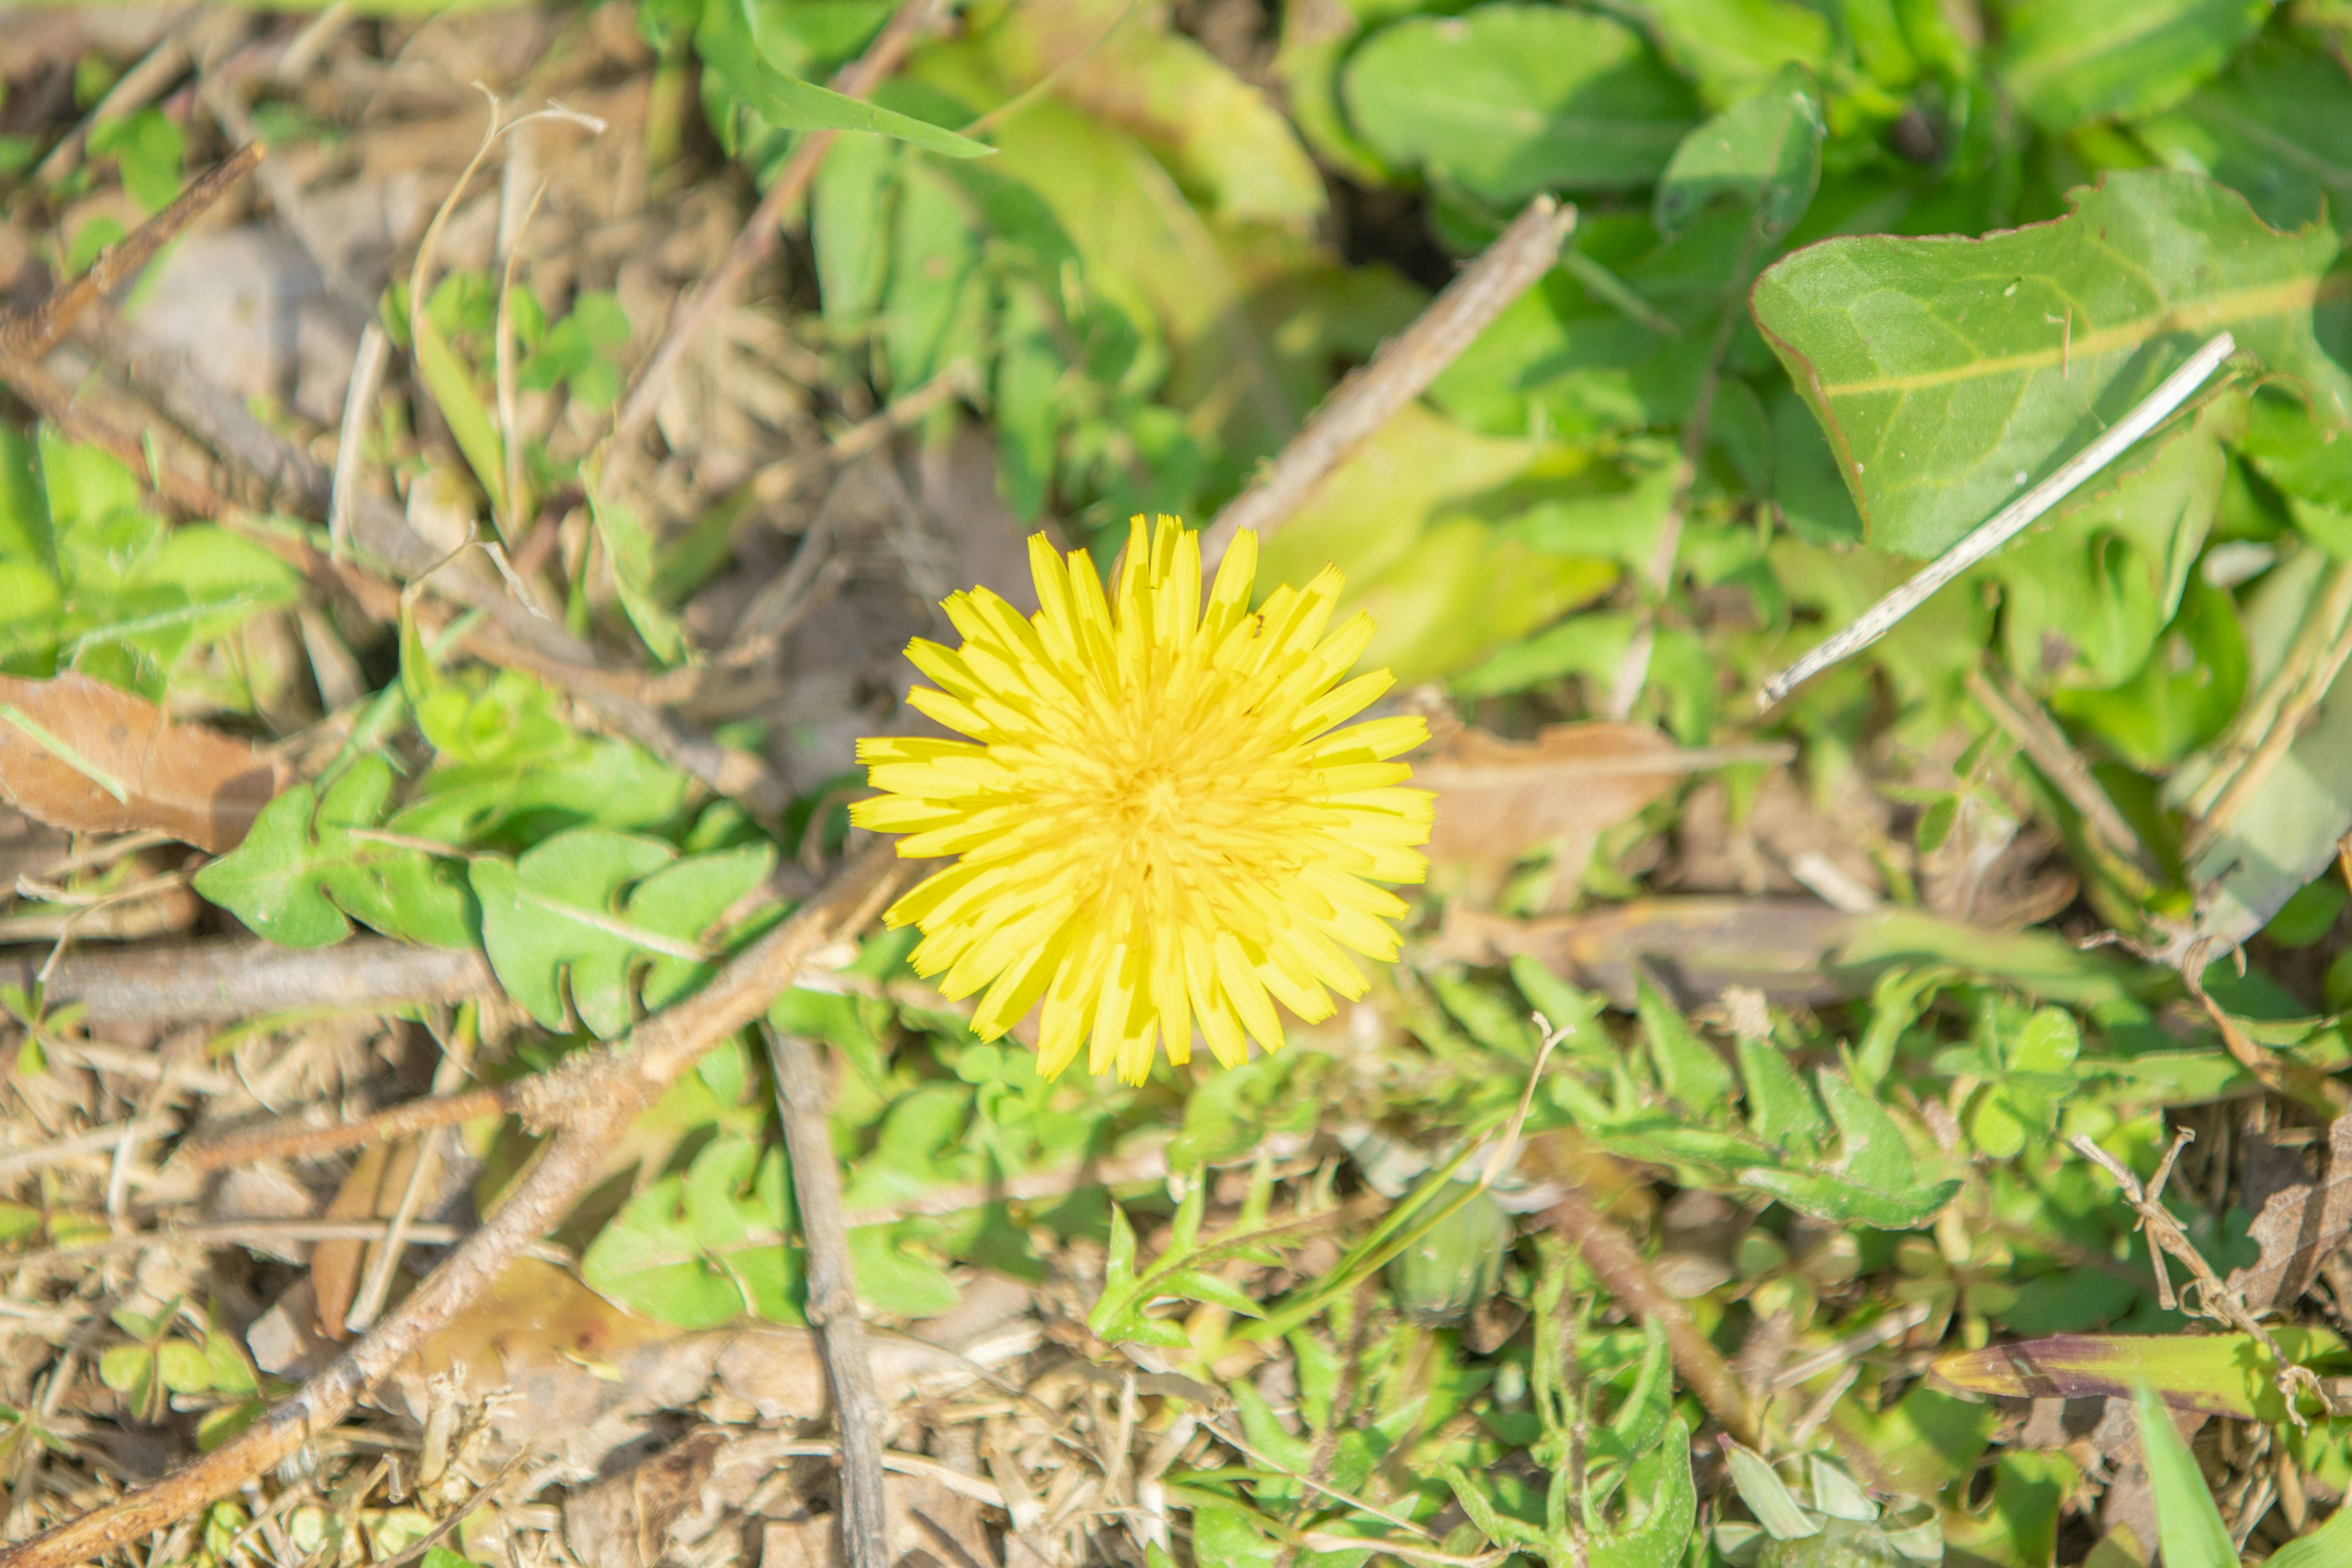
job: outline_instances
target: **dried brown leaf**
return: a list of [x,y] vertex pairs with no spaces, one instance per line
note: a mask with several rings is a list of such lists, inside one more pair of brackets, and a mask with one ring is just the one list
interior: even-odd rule
[[2309,1288],[2325,1259],[2352,1234],[2352,1113],[2338,1118],[2330,1125],[2327,1159],[2322,1182],[2299,1184],[2271,1194],[2248,1233],[2261,1248],[2256,1263],[2231,1272],[2225,1284],[2241,1294],[2252,1311],[2294,1301]]
[[[361,1220],[383,1217],[395,1201],[415,1162],[414,1143],[402,1144],[396,1152],[389,1145],[379,1143],[364,1148],[323,1215],[330,1220]],[[355,1239],[329,1239],[316,1243],[311,1252],[310,1277],[319,1330],[331,1340],[344,1338],[346,1315],[356,1295],[367,1243]]]
[[1435,858],[1476,862],[1507,861],[1535,845],[1591,837],[1637,814],[1669,790],[1689,766],[1671,739],[1646,725],[1594,721],[1547,727],[1532,742],[1509,741],[1475,728],[1465,728],[1439,752],[1415,763],[1415,784],[1438,793],[1430,850]]
[[[807,1329],[749,1322],[707,1331],[686,1331],[623,1311],[552,1263],[526,1257],[510,1265],[485,1292],[391,1375],[376,1397],[386,1407],[421,1423],[428,1408],[428,1380],[436,1373],[452,1376],[471,1401],[504,1392],[492,1405],[492,1431],[498,1444],[555,1453],[593,1469],[615,1447],[642,1435],[642,1420],[654,1410],[690,1408],[719,1394],[772,1422],[815,1420],[830,1406],[814,1335]],[[950,1350],[878,1330],[868,1336],[876,1379],[886,1403],[951,1393],[1035,1346],[1035,1321],[1024,1318],[997,1324]],[[257,1365],[275,1373],[301,1376],[328,1363],[343,1347],[319,1334],[307,1280],[263,1315],[247,1337]]]
[[247,742],[200,725],[174,724],[157,704],[88,677],[70,673],[46,681],[0,676],[0,795],[29,816],[58,827],[88,832],[152,828],[216,854],[236,847],[278,787],[276,765]]

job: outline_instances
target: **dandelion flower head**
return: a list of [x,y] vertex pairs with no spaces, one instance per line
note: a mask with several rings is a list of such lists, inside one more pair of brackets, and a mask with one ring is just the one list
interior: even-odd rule
[[1250,608],[1257,541],[1238,533],[1206,597],[1197,537],[1166,515],[1150,530],[1137,517],[1111,596],[1084,550],[1059,557],[1040,534],[1028,542],[1040,610],[1028,617],[985,587],[950,596],[942,607],[963,640],[957,649],[917,638],[908,657],[939,689],[916,688],[909,702],[968,740],[899,737],[860,742],[876,795],[851,807],[858,826],[903,835],[902,857],[960,857],[897,900],[885,920],[923,931],[910,962],[952,999],[983,991],[971,1025],[982,1039],[998,1037],[1040,1002],[1039,1071],[1055,1077],[1088,1045],[1089,1069],[1142,1082],[1161,1046],[1176,1064],[1189,1060],[1195,1026],[1222,1064],[1244,1061],[1248,1038],[1271,1050],[1284,1043],[1275,1001],[1309,1023],[1331,1016],[1330,991],[1354,999],[1369,983],[1352,956],[1393,961],[1404,903],[1375,882],[1421,882],[1433,803],[1397,758],[1427,739],[1419,717],[1383,717],[1339,728],[1392,684],[1386,670],[1342,679],[1366,649],[1373,626],[1362,614],[1327,635],[1342,581],[1335,568]]

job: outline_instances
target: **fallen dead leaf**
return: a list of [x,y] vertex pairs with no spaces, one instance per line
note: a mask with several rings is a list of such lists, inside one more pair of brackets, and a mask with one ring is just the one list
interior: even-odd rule
[[[642,1418],[654,1410],[692,1408],[707,1399],[728,1402],[770,1422],[817,1420],[830,1405],[815,1336],[807,1329],[751,1322],[702,1331],[685,1331],[624,1312],[555,1264],[527,1257],[509,1266],[495,1283],[388,1378],[373,1398],[387,1409],[421,1423],[427,1410],[427,1379],[441,1373],[457,1378],[469,1401],[505,1392],[489,1408],[496,1443],[551,1453],[592,1469],[614,1448],[642,1435]],[[1035,1347],[1037,1324],[1024,1310],[1022,1315],[974,1329],[950,1348],[877,1330],[868,1336],[876,1381],[886,1403],[952,1392]],[[247,1342],[262,1370],[289,1376],[306,1375],[331,1362],[343,1346],[320,1334],[307,1278],[255,1323]]]
[[58,827],[79,831],[158,830],[215,854],[239,843],[278,784],[276,765],[247,742],[202,726],[173,723],[159,706],[103,682],[69,673],[46,681],[0,676],[0,794],[26,816]]
[[1468,861],[1508,860],[1536,844],[1594,835],[1641,811],[1670,788],[1681,771],[1672,761],[1678,750],[1670,739],[1651,727],[1635,724],[1589,722],[1549,726],[1532,742],[1514,742],[1475,728],[1463,728],[1439,752],[1415,762],[1415,783],[1438,794],[1429,852],[1436,858]]
[[2082,1002],[2122,991],[2127,971],[2100,954],[2082,953],[2051,931],[1991,931],[1911,908],[1889,905],[1852,912],[1808,898],[1645,898],[1576,914],[1524,921],[1448,905],[1443,927],[1423,947],[1428,957],[1475,965],[1494,964],[1523,953],[1577,984],[1602,991],[1619,1006],[1630,1008],[1644,975],[1685,1010],[1714,1005],[1730,987],[1750,987],[1780,1006],[1818,1005],[1867,994],[1877,974],[1895,963],[1947,963],[2024,979],[2047,997]]
[[2326,1163],[2321,1182],[2302,1184],[2271,1194],[2251,1227],[2249,1234],[2261,1248],[2255,1264],[2231,1271],[2225,1284],[2241,1294],[2252,1312],[2294,1301],[2309,1288],[2325,1260],[2352,1234],[2352,1114],[2336,1118],[2330,1126]]
[[1593,721],[1548,726],[1531,742],[1511,741],[1475,728],[1463,728],[1415,765],[1415,784],[1437,792],[1430,850],[1433,859],[1466,866],[1483,883],[1472,896],[1486,893],[1517,857],[1541,844],[1559,844],[1556,887],[1572,891],[1600,835],[1643,810],[1691,772],[1736,761],[1786,761],[1791,750],[1780,744],[1685,752],[1658,730],[1645,725]]

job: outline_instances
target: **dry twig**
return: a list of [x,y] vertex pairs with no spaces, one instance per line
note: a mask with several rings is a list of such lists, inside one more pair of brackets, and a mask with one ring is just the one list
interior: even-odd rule
[[[679,301],[662,338],[637,374],[617,414],[607,445],[624,451],[649,425],[688,347],[721,307],[730,300],[751,274],[780,252],[785,218],[802,199],[838,133],[820,131],[803,133],[791,156],[715,268],[696,291]],[[901,63],[916,40],[947,13],[948,0],[907,0],[860,57],[835,76],[832,89],[853,98],[865,98]]]
[[[2069,1144],[2115,1179],[2150,1242],[2149,1254],[2160,1307],[2221,1321],[2253,1337],[2273,1357],[2276,1383],[2292,1417],[2300,1425],[2303,1419],[2295,1405],[2298,1393],[2309,1392],[2326,1408],[2330,1404],[2316,1374],[2289,1359],[2270,1333],[2248,1310],[2242,1298],[2216,1275],[2160,1198],[2182,1149],[2195,1139],[2191,1129],[2179,1129],[2151,1181],[2144,1186],[2122,1162],[2081,1133],[2069,1138]],[[2168,1253],[2192,1274],[2191,1288],[2176,1295],[2163,1262]]]
[[1333,390],[1267,469],[1221,510],[1201,540],[1203,567],[1214,567],[1241,529],[1265,536],[1288,520],[1320,481],[1433,382],[1505,308],[1552,267],[1577,218],[1575,209],[1539,196],[1397,337],[1384,343],[1368,365],[1353,373]]
[[778,1107],[792,1169],[793,1190],[807,1252],[805,1316],[819,1333],[841,1446],[841,1541],[848,1568],[890,1568],[886,1531],[881,1430],[886,1410],[875,1382],[857,1301],[843,1211],[838,1163],[832,1146],[827,1117],[831,1097],[813,1045],[802,1037],[761,1026],[774,1075]]
[[494,1282],[509,1262],[561,1219],[600,1173],[614,1138],[704,1051],[757,1017],[814,953],[865,921],[896,884],[898,868],[890,847],[877,843],[844,866],[825,891],[727,964],[701,991],[641,1024],[624,1043],[570,1058],[520,1096],[527,1120],[553,1135],[503,1203],[377,1327],[237,1438],[157,1481],[133,1489],[103,1507],[0,1553],[0,1568],[68,1568],[142,1539],[247,1484],[338,1423],[355,1403]]
[[1746,1394],[1719,1353],[1699,1330],[1685,1306],[1660,1285],[1625,1234],[1596,1209],[1582,1191],[1570,1184],[1549,1211],[1546,1218],[1559,1234],[1577,1247],[1605,1289],[1627,1309],[1641,1318],[1656,1321],[1666,1332],[1673,1363],[1689,1389],[1728,1434],[1749,1447],[1758,1446],[1759,1426]]

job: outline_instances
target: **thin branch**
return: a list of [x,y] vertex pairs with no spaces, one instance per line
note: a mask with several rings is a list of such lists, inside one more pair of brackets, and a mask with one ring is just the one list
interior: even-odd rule
[[[2159,1306],[2224,1322],[2261,1342],[2273,1357],[2276,1384],[2286,1402],[2291,1418],[2303,1424],[2295,1402],[2298,1392],[2309,1392],[2319,1397],[2324,1409],[2330,1405],[2315,1373],[2293,1361],[2248,1309],[2242,1297],[2217,1276],[2160,1199],[2181,1150],[2195,1139],[2192,1130],[2179,1129],[2154,1177],[2145,1187],[2122,1162],[2082,1133],[2067,1141],[2082,1155],[2105,1170],[2117,1184],[2149,1241],[2150,1260],[2155,1271]],[[2168,1254],[2191,1272],[2193,1291],[2184,1291],[2177,1300],[2162,1260]]]
[[263,161],[264,148],[253,142],[194,179],[167,206],[100,256],[82,276],[26,313],[0,317],[0,359],[40,360],[60,342],[84,312],[110,293],[130,281],[196,217],[242,181]]
[[533,1120],[554,1134],[501,1205],[378,1326],[292,1395],[226,1446],[66,1525],[57,1527],[0,1553],[0,1568],[70,1568],[130,1544],[241,1489],[341,1421],[357,1401],[492,1285],[514,1258],[562,1219],[603,1171],[614,1142],[700,1054],[758,1017],[814,953],[856,928],[894,887],[898,872],[889,846],[877,843],[843,867],[825,891],[730,963],[702,990],[641,1024],[626,1040],[602,1050],[580,1053],[530,1083]]
[[[480,952],[408,945],[379,938],[359,938],[326,950],[290,950],[258,942],[215,942],[125,952],[76,952],[57,965],[44,993],[48,1004],[83,1003],[93,1023],[231,1022],[296,1010],[374,1011],[403,1002],[451,1002],[499,994],[496,979]],[[34,983],[45,953],[0,953],[0,981],[27,986]]]
[[[619,410],[606,445],[625,450],[649,425],[688,348],[720,308],[732,300],[751,274],[780,253],[785,219],[804,195],[837,133],[831,131],[803,132],[788,161],[754,209],[722,258],[695,292],[678,301],[663,337],[638,373]],[[946,0],[906,0],[862,55],[835,76],[833,90],[863,100],[901,63],[919,37],[947,13]]]
[[321,1124],[279,1121],[184,1144],[172,1158],[174,1166],[199,1173],[268,1160],[320,1157],[341,1150],[400,1138],[483,1117],[508,1114],[516,1108],[507,1085],[477,1089],[410,1101],[373,1114]]
[[1750,1447],[1758,1447],[1759,1426],[1746,1394],[1719,1353],[1700,1331],[1682,1302],[1663,1289],[1625,1234],[1595,1209],[1580,1189],[1570,1185],[1546,1215],[1550,1225],[1580,1250],[1587,1265],[1612,1296],[1637,1316],[1657,1321],[1665,1331],[1674,1364],[1684,1383],[1717,1421],[1736,1439]]
[[2088,832],[2117,858],[2151,880],[2161,877],[2161,870],[2139,836],[2124,818],[2075,749],[2040,703],[2004,669],[1996,668],[1990,677],[1982,669],[1971,669],[1967,681],[1970,695],[2018,743],[2031,762],[2077,812]]
[[805,1317],[818,1332],[834,1402],[842,1455],[840,1530],[847,1568],[891,1568],[886,1531],[881,1431],[886,1411],[874,1378],[857,1301],[843,1211],[839,1173],[827,1121],[830,1095],[814,1047],[807,1039],[763,1026],[793,1177],[793,1190],[807,1252]]
[[1446,287],[1403,333],[1383,344],[1368,364],[1345,378],[1250,487],[1223,508],[1201,539],[1203,565],[1213,568],[1241,530],[1250,529],[1262,538],[1286,522],[1323,479],[1422,392],[1513,301],[1553,266],[1576,221],[1576,210],[1539,196],[1492,243],[1482,256]]

